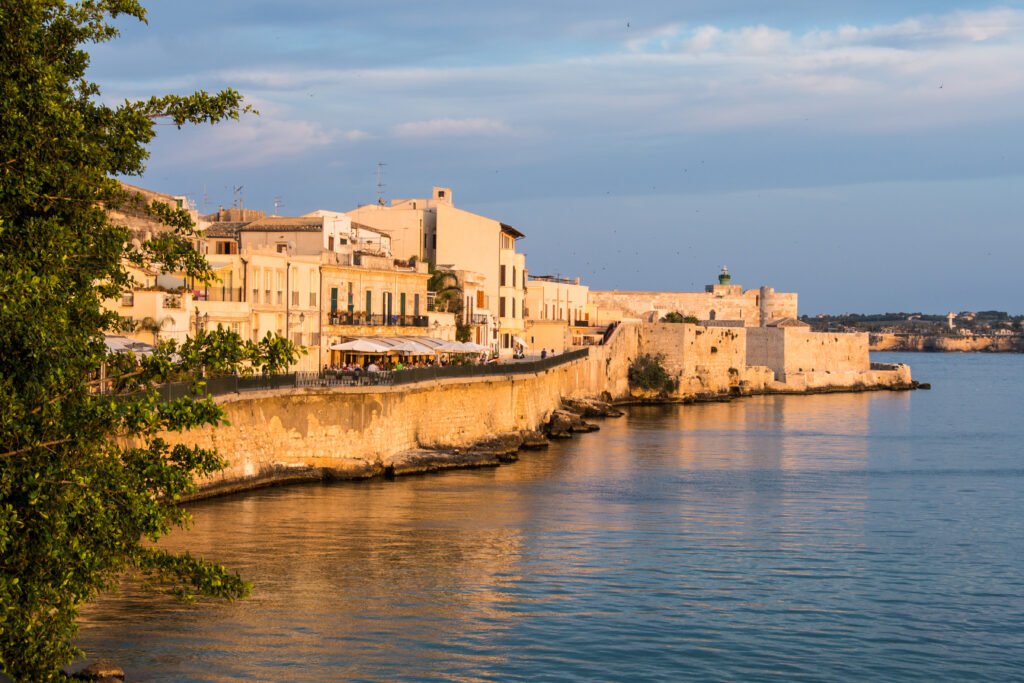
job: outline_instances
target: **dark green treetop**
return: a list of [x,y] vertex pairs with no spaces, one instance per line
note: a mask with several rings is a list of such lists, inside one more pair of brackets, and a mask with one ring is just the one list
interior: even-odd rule
[[[58,678],[57,667],[78,654],[72,644],[79,607],[129,571],[184,598],[197,592],[229,598],[245,595],[249,586],[236,574],[188,555],[171,555],[153,546],[158,537],[187,522],[187,512],[172,503],[194,488],[194,479],[224,466],[215,451],[163,442],[158,433],[221,423],[223,411],[204,394],[201,379],[195,379],[195,398],[158,402],[152,384],[172,378],[286,366],[296,355],[286,340],[268,338],[256,345],[226,331],[201,332],[181,346],[167,341],[141,362],[130,355],[110,356],[102,334],[129,329],[130,323],[101,306],[132,285],[126,262],[208,279],[210,268],[190,244],[194,228],[187,213],[155,202],[143,208],[169,226],[157,239],[133,249],[126,229],[111,225],[104,208],[143,200],[122,188],[112,175],[141,175],[156,122],[180,125],[234,119],[247,109],[237,91],[167,96],[109,106],[99,101],[99,88],[84,78],[89,59],[83,46],[117,36],[111,20],[122,14],[145,21],[145,11],[135,0],[0,0],[0,670],[21,681]],[[109,382],[101,384],[96,375],[105,363]]]

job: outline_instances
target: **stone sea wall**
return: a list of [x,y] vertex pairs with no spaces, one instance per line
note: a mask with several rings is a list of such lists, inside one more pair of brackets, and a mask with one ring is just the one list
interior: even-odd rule
[[[229,425],[163,436],[168,440],[216,448],[229,462],[223,471],[200,483],[200,497],[276,483],[327,478],[352,479],[461,466],[493,465],[501,461],[500,455],[480,446],[495,436],[539,429],[568,398],[600,398],[607,401],[688,401],[767,393],[784,393],[909,387],[911,374],[906,366],[866,366],[861,370],[842,369],[844,361],[835,361],[834,368],[786,374],[782,379],[768,366],[747,366],[747,331],[742,328],[707,328],[693,324],[620,325],[605,346],[591,347],[589,356],[534,374],[457,379],[398,386],[308,388],[238,394],[220,397]],[[629,389],[627,368],[642,353],[662,354],[667,369],[678,381],[678,390],[670,395],[647,395]]]

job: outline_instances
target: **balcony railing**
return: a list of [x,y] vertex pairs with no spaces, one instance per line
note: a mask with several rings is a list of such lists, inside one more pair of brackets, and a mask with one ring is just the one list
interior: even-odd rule
[[244,301],[244,293],[242,288],[216,287],[217,286],[193,290],[193,300],[202,301],[233,302],[239,302]]
[[381,315],[367,315],[358,313],[335,312],[328,314],[328,324],[333,325],[364,326],[380,327],[385,326],[410,327],[427,327],[429,323],[427,316],[405,315],[393,315],[389,316]]
[[471,324],[478,325],[487,324],[488,320],[488,314],[477,314],[475,313],[471,315]]

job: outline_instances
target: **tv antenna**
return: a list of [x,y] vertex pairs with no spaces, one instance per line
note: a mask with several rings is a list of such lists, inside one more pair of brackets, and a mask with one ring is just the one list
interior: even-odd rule
[[274,215],[277,216],[279,215],[278,211],[280,206],[283,206],[282,196],[274,196]]
[[245,186],[234,186],[233,191],[235,198],[235,204],[238,209],[243,209],[243,202],[242,191]]
[[209,197],[207,191],[206,185],[204,182],[202,191],[203,213],[206,214],[208,210],[208,205]]
[[383,167],[387,165],[385,162],[378,162],[377,167],[377,192],[378,196],[377,201],[379,205],[384,206],[383,191],[386,186],[382,182]]

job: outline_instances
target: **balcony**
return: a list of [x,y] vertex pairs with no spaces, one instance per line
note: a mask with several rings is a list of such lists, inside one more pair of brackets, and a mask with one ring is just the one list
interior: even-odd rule
[[328,314],[328,325],[383,327],[413,327],[424,328],[428,327],[429,323],[427,316],[405,315],[393,315],[389,316],[381,315],[369,315],[358,313],[334,312]]
[[488,323],[489,314],[485,314],[475,313],[471,315],[470,323],[474,325],[483,325]]
[[[240,288],[216,287],[205,287],[207,288],[193,290],[193,299],[197,301],[232,302],[239,302],[244,301],[244,291]],[[259,290],[253,290],[254,294]]]

